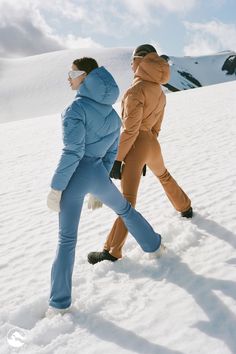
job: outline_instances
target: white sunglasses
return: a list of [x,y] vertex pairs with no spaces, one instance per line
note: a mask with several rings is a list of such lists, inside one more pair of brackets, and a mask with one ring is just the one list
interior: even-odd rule
[[70,79],[75,79],[86,72],[78,70],[72,70],[68,72],[68,75]]

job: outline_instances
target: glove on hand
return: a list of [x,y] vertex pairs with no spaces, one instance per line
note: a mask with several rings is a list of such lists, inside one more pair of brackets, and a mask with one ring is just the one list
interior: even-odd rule
[[119,161],[115,160],[111,171],[110,173],[110,177],[116,179],[121,179],[122,169],[122,161]]
[[145,176],[146,176],[146,164],[145,164],[142,171],[142,175]]
[[47,200],[47,204],[48,208],[56,212],[60,212],[60,203],[62,192],[62,191],[51,189],[51,190],[48,195]]
[[87,205],[88,209],[90,209],[94,210],[102,207],[103,205],[103,204],[100,200],[96,198],[91,194],[89,194],[89,197]]

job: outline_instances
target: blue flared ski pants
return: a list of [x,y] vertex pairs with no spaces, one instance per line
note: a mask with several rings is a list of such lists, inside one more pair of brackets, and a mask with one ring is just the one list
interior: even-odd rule
[[133,236],[141,247],[146,252],[154,252],[160,247],[161,241],[161,236],[153,230],[151,226],[141,214],[135,210],[127,200],[123,196],[111,180],[101,158],[84,157],[80,162],[67,187],[62,194],[59,217],[59,237],[56,255],[52,266],[51,275],[51,289],[49,305],[61,309],[69,307],[71,302],[72,275],[73,271],[77,238],[77,234],[81,211],[85,195],[90,193],[100,200],[122,218],[128,230]]

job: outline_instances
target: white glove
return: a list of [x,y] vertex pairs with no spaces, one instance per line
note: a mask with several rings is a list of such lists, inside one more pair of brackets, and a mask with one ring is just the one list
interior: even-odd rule
[[47,204],[48,208],[56,212],[60,212],[60,203],[62,192],[62,191],[51,189],[51,190],[48,195],[47,200]]
[[87,205],[88,209],[90,209],[94,210],[102,207],[103,205],[103,204],[100,200],[96,198],[91,194],[89,194],[88,202]]

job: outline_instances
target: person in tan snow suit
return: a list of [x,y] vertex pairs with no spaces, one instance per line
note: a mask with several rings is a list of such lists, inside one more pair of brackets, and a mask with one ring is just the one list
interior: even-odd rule
[[[136,48],[133,54],[131,66],[134,73],[134,80],[131,86],[124,95],[122,102],[122,118],[124,130],[121,135],[117,155],[110,174],[110,178],[121,179],[121,188],[124,196],[131,204],[134,207],[136,203],[137,193],[142,173],[145,169],[147,165],[159,180],[168,198],[176,210],[181,213],[181,217],[191,218],[193,214],[190,200],[186,194],[177,183],[167,170],[164,163],[160,145],[157,139],[161,128],[166,102],[166,98],[160,85],[169,82],[170,72],[169,64],[162,58],[157,53],[154,47],[148,44],[144,44]],[[105,260],[115,261],[122,257],[122,248],[125,242],[128,231],[120,217],[118,217],[115,222],[107,238],[102,252],[90,252],[88,255],[88,261],[92,264]]]

